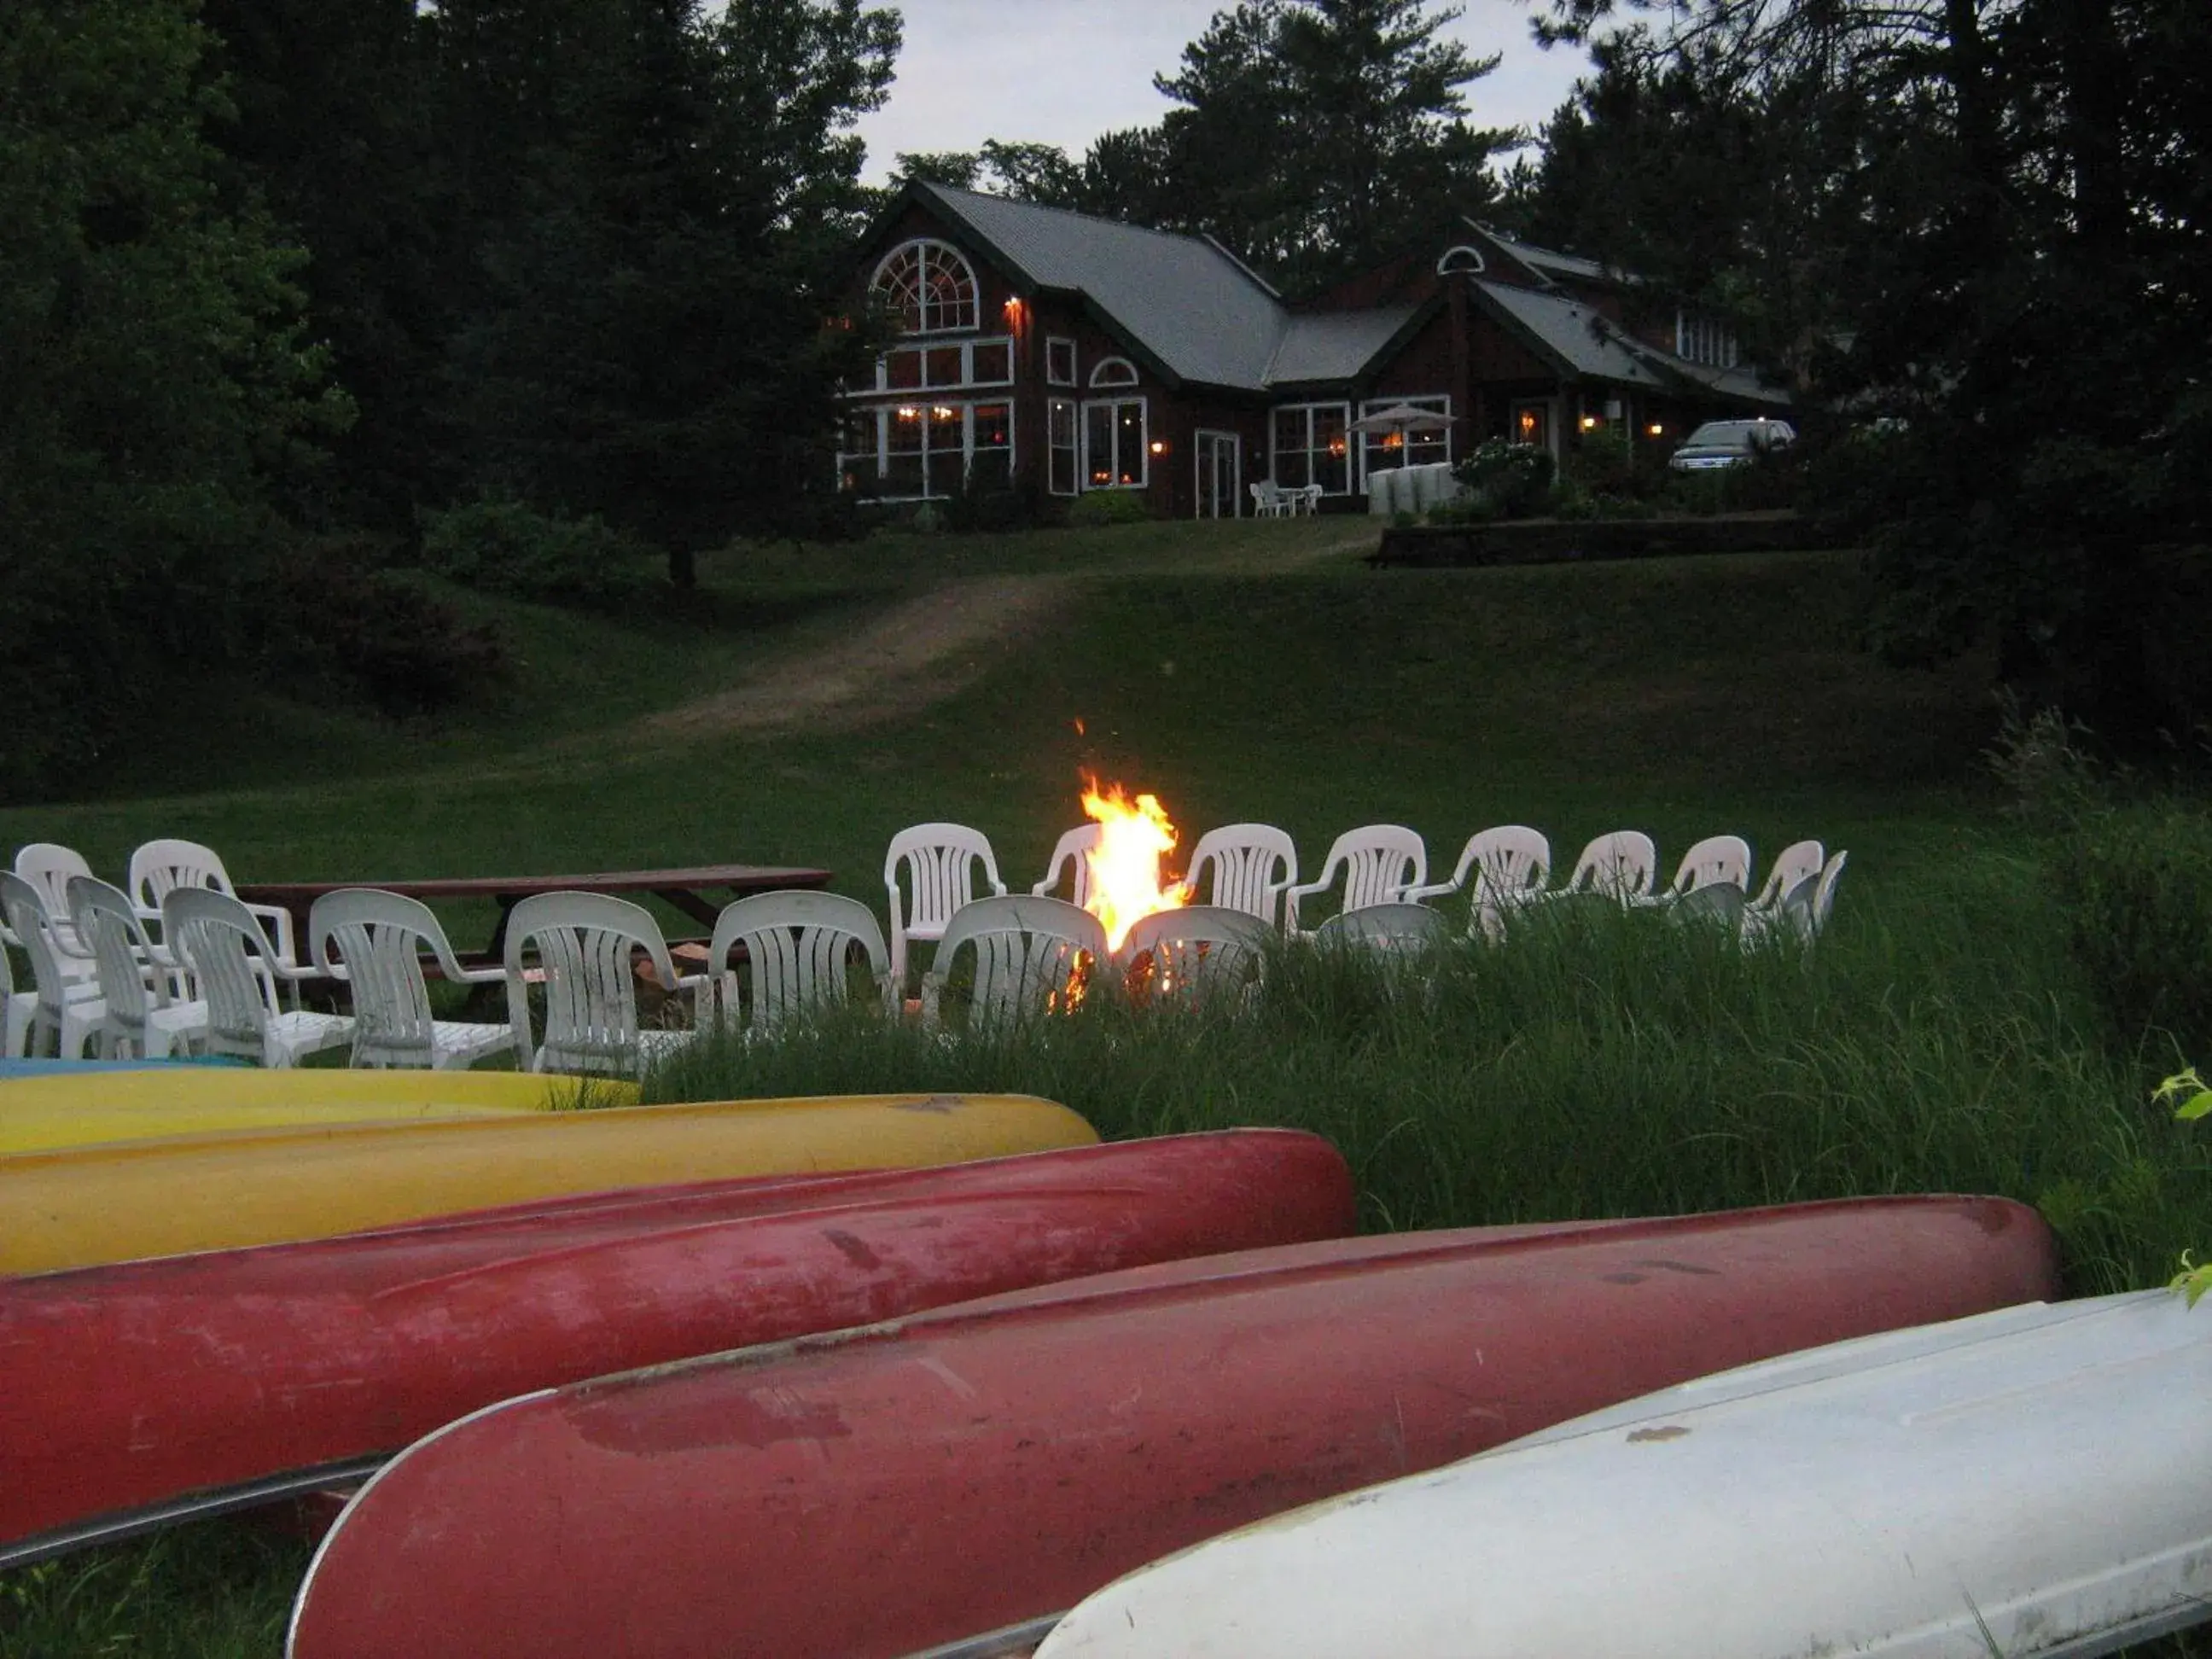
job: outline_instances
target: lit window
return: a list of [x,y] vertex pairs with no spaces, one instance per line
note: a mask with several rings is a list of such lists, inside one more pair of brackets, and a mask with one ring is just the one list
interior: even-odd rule
[[1274,410],[1272,425],[1272,459],[1273,480],[1279,486],[1295,489],[1319,483],[1326,494],[1344,495],[1351,492],[1348,431],[1350,406],[1342,403],[1285,406]]
[[1143,488],[1147,482],[1147,399],[1140,398],[1091,402],[1084,406],[1084,464],[1087,489]]
[[1103,360],[1095,366],[1090,376],[1090,384],[1093,388],[1138,385],[1139,376],[1134,367],[1124,358],[1110,357]]
[[1079,489],[1079,464],[1077,404],[1072,399],[1054,399],[1048,402],[1049,469],[1048,487],[1052,495],[1073,496]]
[[879,266],[872,285],[896,308],[907,333],[925,334],[979,327],[977,286],[974,272],[963,257],[947,243],[925,240],[910,242],[894,251]]
[[1003,401],[966,404],[945,402],[895,404],[858,412],[851,417],[850,437],[842,441],[839,465],[848,488],[878,489],[889,499],[941,499],[958,493],[965,482],[1000,488],[1012,482],[1014,457],[1012,405]]
[[[1367,474],[1401,467],[1446,463],[1451,459],[1450,429],[1447,427],[1362,434],[1364,469]],[[1452,402],[1448,395],[1434,394],[1371,399],[1362,405],[1363,416],[1389,407],[1407,405],[1449,416]]]
[[1048,337],[1047,342],[1047,377],[1048,384],[1058,386],[1073,386],[1077,384],[1077,343],[1070,338]]

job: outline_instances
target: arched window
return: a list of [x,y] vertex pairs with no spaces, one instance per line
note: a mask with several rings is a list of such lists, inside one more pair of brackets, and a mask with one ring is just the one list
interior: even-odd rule
[[973,270],[957,250],[941,241],[920,240],[904,244],[891,252],[878,268],[872,285],[898,308],[907,333],[923,334],[975,328],[979,326],[978,289]]
[[1447,276],[1463,271],[1479,275],[1486,270],[1485,263],[1479,251],[1464,244],[1449,248],[1437,262],[1437,271],[1439,276]]
[[1089,382],[1092,387],[1129,386],[1138,384],[1139,377],[1136,368],[1124,358],[1109,357],[1099,362],[1091,373]]

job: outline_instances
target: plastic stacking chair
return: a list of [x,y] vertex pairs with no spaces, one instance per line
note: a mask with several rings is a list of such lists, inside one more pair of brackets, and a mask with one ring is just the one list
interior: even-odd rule
[[161,962],[125,892],[88,874],[71,877],[66,886],[75,934],[91,951],[96,965],[101,1016],[91,1036],[98,1057],[161,1059],[184,1052],[208,1033],[210,1012],[205,1000],[184,1001],[173,999],[169,988],[173,964]]
[[[865,1000],[854,989],[856,952],[865,963],[867,1001],[890,1013],[892,982],[886,943],[872,910],[854,899],[811,890],[773,891],[738,900],[720,912],[709,948],[709,977],[719,988],[720,1020],[724,1029],[765,1034],[792,1018]],[[731,951],[742,945],[750,969],[750,999],[741,1000],[738,975],[730,965]]]
[[[236,898],[235,889],[218,854],[203,844],[176,839],[159,839],[139,845],[131,857],[126,887],[142,922],[159,924],[167,894],[179,888],[204,888]],[[295,968],[301,964],[289,911],[277,906],[251,904],[246,908],[264,925],[279,961]]]
[[931,823],[911,826],[893,836],[887,851],[884,874],[890,901],[889,951],[893,985],[903,997],[910,941],[941,941],[951,915],[976,897],[973,872],[979,862],[992,896],[1006,895],[988,840],[979,831],[953,823]]
[[1080,998],[1083,975],[1109,959],[1105,932],[1100,920],[1078,907],[1054,898],[1026,895],[984,897],[955,912],[939,940],[936,958],[922,982],[922,1012],[926,1024],[942,1024],[944,993],[962,949],[973,947],[975,967],[970,999],[969,1026],[1008,1023],[1067,1007]]
[[1393,901],[1344,911],[1326,920],[1313,934],[1315,943],[1322,947],[1358,948],[1395,954],[1415,955],[1439,947],[1451,938],[1452,927],[1443,913],[1425,905]]
[[1693,844],[1686,853],[1669,886],[1657,896],[1656,902],[1674,903],[1689,894],[1717,884],[1733,884],[1740,892],[1747,893],[1752,856],[1749,844],[1739,836],[1723,835],[1707,837]]
[[0,945],[0,1057],[11,1058],[21,1056],[27,1048],[40,998],[34,990],[17,990],[14,981],[12,959],[3,943]]
[[1824,932],[1832,911],[1835,893],[1848,860],[1848,851],[1838,850],[1826,861],[1807,912],[1805,936],[1809,944]]
[[[80,1058],[105,1013],[97,979],[70,978],[63,969],[46,905],[37,887],[12,872],[0,872],[0,911],[29,961],[35,987],[33,1005],[22,1034],[23,1053],[35,1056],[52,1051],[62,1058]],[[17,1017],[11,993],[9,1017],[11,1026]]]
[[1146,915],[1131,925],[1118,953],[1133,977],[1141,972],[1141,982],[1136,988],[1152,999],[1212,997],[1221,994],[1241,994],[1257,982],[1267,949],[1278,935],[1271,922],[1243,911],[1212,904],[1167,908]]
[[161,946],[183,962],[208,1007],[206,1048],[209,1054],[231,1055],[274,1068],[292,1066],[308,1054],[345,1043],[352,1037],[353,1017],[278,1007],[274,987],[277,979],[294,982],[319,975],[283,959],[252,910],[234,896],[208,887],[175,886],[161,900]]
[[349,986],[355,1021],[349,1063],[356,1067],[465,1068],[513,1042],[513,1030],[506,1024],[439,1020],[433,1015],[421,955],[427,945],[446,981],[455,983],[489,983],[505,979],[500,968],[465,970],[436,916],[417,899],[379,890],[344,888],[317,897],[309,914],[309,944],[316,968]]
[[1685,926],[1715,926],[1739,934],[1747,903],[1742,888],[1732,881],[1721,880],[1691,888],[1667,905],[1664,913],[1671,921]]
[[1079,907],[1086,906],[1091,895],[1091,874],[1090,860],[1084,855],[1097,849],[1100,843],[1103,826],[1094,823],[1067,830],[1060,836],[1054,850],[1045,878],[1030,889],[1033,895],[1042,896],[1060,896],[1059,890],[1064,878],[1067,882],[1066,900]]
[[44,903],[61,971],[69,980],[90,981],[97,973],[88,948],[77,936],[72,920],[67,884],[73,877],[93,875],[88,861],[71,848],[52,842],[33,842],[18,848],[14,860],[14,871],[37,889]]
[[1297,878],[1296,847],[1286,832],[1269,824],[1243,822],[1208,830],[1192,848],[1188,877],[1192,897],[1212,907],[1235,910],[1256,917],[1273,929],[1281,927],[1285,892]]
[[1469,837],[1448,881],[1409,888],[1400,896],[1407,902],[1419,902],[1458,893],[1474,884],[1469,897],[1469,927],[1494,941],[1503,936],[1505,915],[1518,907],[1540,897],[1549,877],[1551,857],[1548,840],[1541,832],[1523,825],[1503,825],[1484,830]]
[[1341,878],[1343,890],[1340,909],[1346,912],[1397,901],[1406,890],[1425,884],[1426,878],[1425,845],[1418,832],[1397,824],[1376,823],[1349,830],[1338,836],[1329,849],[1319,878],[1313,883],[1291,885],[1285,890],[1285,933],[1293,936],[1310,936],[1311,931],[1300,928],[1299,911],[1302,899],[1330,890]]
[[1657,868],[1656,849],[1650,837],[1639,831],[1624,830],[1597,836],[1584,848],[1566,884],[1549,895],[1557,897],[1590,893],[1613,898],[1626,906],[1651,897]]
[[[522,1070],[636,1076],[649,1061],[691,1039],[690,1031],[640,1028],[634,955],[644,950],[661,987],[671,994],[702,981],[678,977],[660,927],[643,907],[609,894],[564,891],[533,896],[516,903],[508,918],[504,960],[512,1036]],[[546,1016],[543,1042],[534,1040],[528,993],[532,977],[543,978]],[[540,969],[533,976],[526,962],[534,944]]]
[[[1817,878],[1823,872],[1826,854],[1821,843],[1815,840],[1803,840],[1786,847],[1775,860],[1757,896],[1746,907],[1740,927],[1744,943],[1755,945],[1778,936],[1783,926],[1782,914],[1785,900],[1809,878]],[[1802,902],[1808,906],[1816,889],[1804,894]]]

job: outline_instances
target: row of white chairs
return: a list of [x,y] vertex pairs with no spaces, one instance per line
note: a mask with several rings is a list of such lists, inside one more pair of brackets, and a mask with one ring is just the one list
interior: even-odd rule
[[[1581,851],[1565,882],[1553,888],[1551,844],[1541,832],[1523,825],[1497,826],[1469,837],[1447,880],[1430,883],[1425,844],[1418,831],[1382,823],[1346,831],[1333,842],[1316,880],[1299,883],[1297,847],[1288,834],[1272,825],[1246,822],[1207,831],[1192,848],[1186,881],[1194,901],[1247,915],[1292,938],[1314,936],[1301,922],[1306,902],[1334,894],[1340,914],[1468,896],[1470,926],[1495,939],[1515,906],[1578,895],[1602,895],[1629,906],[1672,906],[1685,916],[1705,914],[1736,927],[1747,942],[1790,935],[1809,941],[1826,922],[1848,854],[1829,854],[1817,840],[1794,842],[1776,859],[1756,896],[1749,890],[1753,862],[1748,842],[1734,834],[1707,837],[1687,849],[1666,889],[1658,888],[1659,856],[1651,838],[1638,830],[1616,831],[1595,838]],[[893,836],[884,860],[892,975],[903,987],[911,941],[941,941],[955,914],[980,896],[1008,894],[988,837],[969,826],[941,822],[914,825]],[[1076,907],[1091,898],[1088,853],[1099,844],[1100,827],[1088,823],[1061,835],[1033,896],[1061,896]],[[1360,929],[1371,933],[1379,919],[1370,917]]]

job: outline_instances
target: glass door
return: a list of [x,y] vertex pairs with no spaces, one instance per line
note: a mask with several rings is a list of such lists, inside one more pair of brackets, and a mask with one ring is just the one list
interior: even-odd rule
[[1196,472],[1195,516],[1201,519],[1241,516],[1241,438],[1235,433],[1200,430],[1195,434],[1194,449]]

